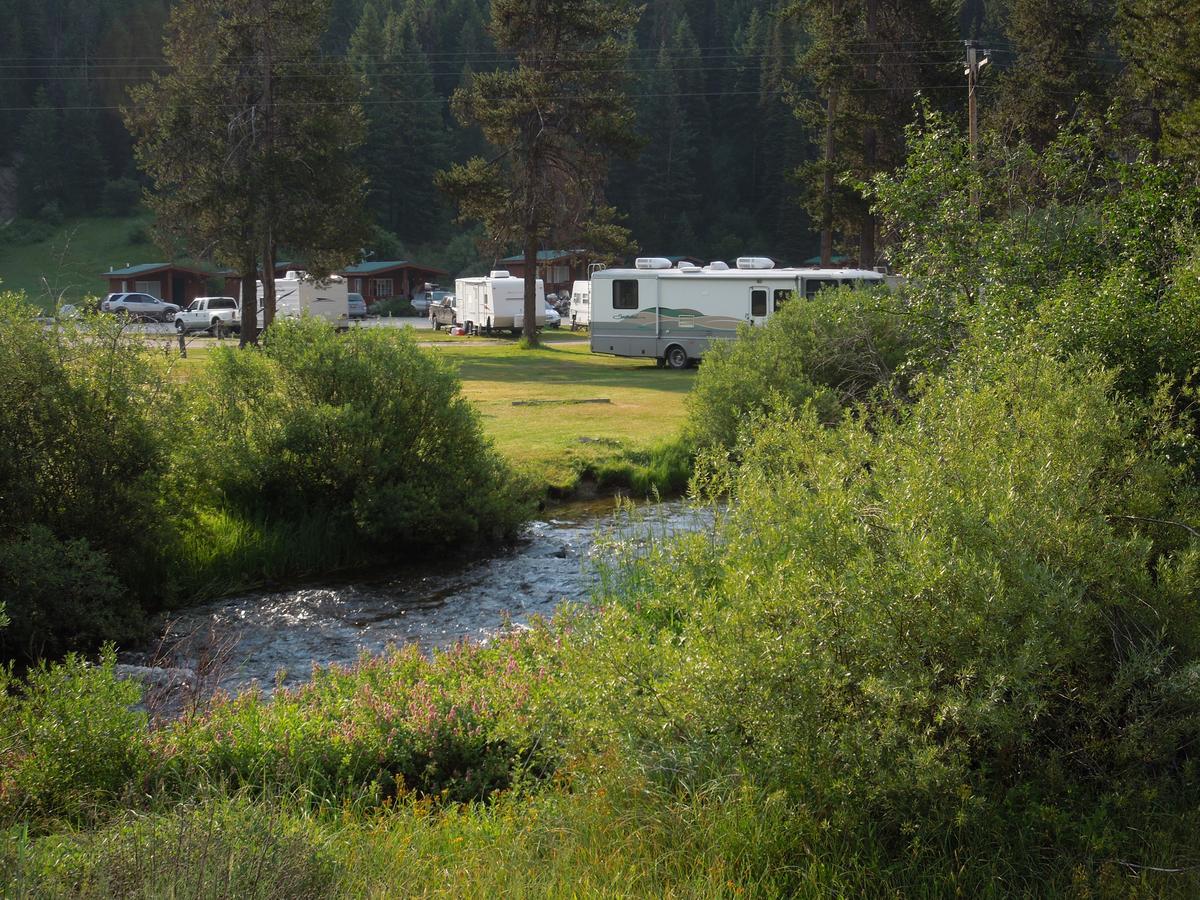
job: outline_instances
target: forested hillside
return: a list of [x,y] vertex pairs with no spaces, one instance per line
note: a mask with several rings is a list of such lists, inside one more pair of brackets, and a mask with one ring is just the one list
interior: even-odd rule
[[[981,122],[986,132],[1025,136],[1038,146],[1081,109],[1100,112],[1122,97],[1135,127],[1156,138],[1165,126],[1157,110],[1170,107],[1182,62],[1138,53],[1140,38],[1168,26],[1190,33],[1164,3],[1146,0],[1123,5],[1120,16],[1112,0],[918,0],[650,0],[633,37],[633,98],[644,145],[638,158],[613,165],[607,192],[645,252],[719,258],[754,251],[796,262],[817,252],[827,171],[832,174],[834,248],[870,264],[887,242],[855,185],[902,162],[903,130],[919,104],[965,116],[962,38],[979,38],[993,62],[979,88]],[[80,214],[126,215],[137,204],[140,187],[120,109],[129,89],[161,65],[161,37],[171,0],[0,0],[0,175],[0,194],[0,222],[19,216],[45,225]],[[447,99],[472,73],[507,64],[488,36],[488,0],[333,0],[325,52],[347,57],[362,78],[370,134],[363,150],[380,253],[449,246],[453,260],[470,259],[473,244],[433,185],[433,173],[482,149],[480,136],[455,122]]]

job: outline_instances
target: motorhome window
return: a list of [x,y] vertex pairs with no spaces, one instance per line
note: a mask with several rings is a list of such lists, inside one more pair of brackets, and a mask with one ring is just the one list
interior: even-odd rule
[[793,292],[789,289],[775,289],[774,294],[774,310],[777,311],[787,302],[791,299]]
[[858,287],[861,283],[861,281],[857,279],[842,279],[841,284],[846,287],[853,288]]
[[751,315],[757,317],[767,316],[767,291],[763,289],[752,290],[751,297]]
[[638,291],[638,280],[613,280],[613,308],[635,310],[639,308]]
[[804,284],[805,288],[805,298],[812,299],[819,291],[828,287],[837,287],[837,281],[818,279],[806,279]]

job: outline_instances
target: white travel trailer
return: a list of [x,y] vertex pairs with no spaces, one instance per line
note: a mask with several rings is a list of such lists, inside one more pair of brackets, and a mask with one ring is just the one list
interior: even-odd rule
[[882,273],[858,269],[775,269],[772,259],[747,257],[737,259],[736,269],[718,261],[704,267],[683,264],[673,269],[669,260],[660,258],[638,258],[635,269],[609,269],[593,273],[591,285],[591,351],[620,356],[652,358],[672,368],[684,368],[701,357],[713,341],[735,339],[739,325],[763,325],[777,309],[794,297],[811,298],[822,288],[841,285],[885,284]]
[[[347,283],[341,276],[333,276],[323,280],[312,279],[305,272],[289,270],[284,277],[275,279],[276,303],[276,316],[280,318],[299,318],[303,316],[311,316],[325,319],[338,328],[347,328],[349,324],[349,309]],[[258,284],[258,296],[260,311],[263,298],[263,286],[261,280]]]
[[[487,277],[456,279],[457,317],[468,333],[490,332],[497,329],[510,329],[515,333],[520,332],[524,325],[524,279],[511,276],[507,270],[495,270]],[[543,327],[546,319],[544,285],[542,279],[536,279],[536,327]]]
[[587,280],[576,280],[573,284],[570,299],[570,326],[572,330],[582,327],[588,327],[591,321],[591,282]]

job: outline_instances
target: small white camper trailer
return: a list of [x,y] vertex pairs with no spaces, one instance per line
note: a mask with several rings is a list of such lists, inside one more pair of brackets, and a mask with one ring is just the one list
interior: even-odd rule
[[652,358],[673,368],[684,368],[701,357],[713,341],[735,339],[739,325],[763,325],[781,306],[796,297],[811,299],[820,289],[842,285],[884,284],[882,273],[858,269],[775,269],[773,260],[756,257],[738,258],[735,269],[719,261],[704,267],[682,264],[674,269],[666,258],[639,258],[634,269],[606,269],[593,274],[591,284],[591,351],[620,356]]
[[572,330],[582,327],[588,327],[591,321],[591,280],[576,280],[573,284],[570,299],[570,326]]
[[[514,333],[521,332],[524,324],[524,279],[511,276],[507,270],[494,270],[489,276],[457,279],[455,292],[458,304],[457,318],[469,333],[489,332],[499,329],[511,329]],[[545,326],[545,299],[543,279],[536,279],[536,327]]]
[[[297,318],[308,316],[323,318],[340,329],[349,326],[349,310],[347,285],[344,278],[336,275],[324,280],[311,279],[305,272],[289,270],[284,277],[275,279],[276,303],[276,317],[281,318]],[[263,287],[261,280],[258,284],[259,309],[262,309]]]

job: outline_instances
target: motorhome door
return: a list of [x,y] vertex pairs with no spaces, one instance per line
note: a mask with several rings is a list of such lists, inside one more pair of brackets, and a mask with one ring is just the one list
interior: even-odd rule
[[764,325],[767,321],[770,290],[766,285],[754,285],[749,290],[749,309],[748,318],[751,323],[756,326]]

